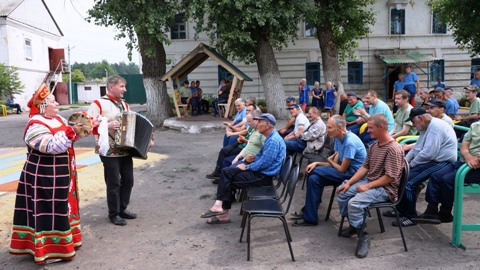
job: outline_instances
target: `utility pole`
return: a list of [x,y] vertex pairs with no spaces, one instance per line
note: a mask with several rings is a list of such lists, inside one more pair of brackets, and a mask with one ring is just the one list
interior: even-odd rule
[[73,103],[72,90],[72,80],[71,75],[72,71],[71,68],[70,51],[75,47],[74,45],[71,49],[69,44],[68,47],[68,55],[69,73],[69,104],[71,104]]
[[106,78],[108,78],[108,71],[109,70],[105,69],[106,74]]

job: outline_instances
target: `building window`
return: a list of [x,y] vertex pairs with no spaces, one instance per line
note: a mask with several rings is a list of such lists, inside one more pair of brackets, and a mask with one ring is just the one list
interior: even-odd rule
[[391,34],[394,35],[400,35],[405,34],[405,10],[403,9],[391,9]]
[[223,79],[225,79],[230,82],[232,82],[234,76],[229,71],[222,67],[223,66],[218,65],[218,83],[220,86],[220,81]]
[[310,25],[307,23],[305,23],[305,37],[314,37],[316,36],[316,32],[317,30],[315,26]]
[[363,84],[363,62],[348,62],[348,84]]
[[92,87],[90,86],[85,86],[85,91],[92,91]]
[[182,20],[184,20],[184,13],[179,13],[181,14],[176,14],[174,18],[174,24],[171,29],[171,39],[186,39],[186,23]]
[[28,60],[32,60],[33,56],[32,58],[32,49],[31,40],[29,39],[25,39],[24,47],[25,49],[25,58]]
[[437,34],[446,34],[447,30],[447,27],[445,23],[441,22],[440,18],[435,14],[433,14],[432,18],[432,33]]
[[435,60],[431,62],[430,67],[430,81],[435,82],[438,77],[442,77],[442,81],[444,81],[444,60]]
[[475,58],[471,60],[471,75],[470,79],[473,79],[474,77],[474,75],[475,71],[480,70],[480,58]]
[[317,81],[320,83],[320,63],[318,62],[311,62],[305,64],[305,69],[306,73],[305,77],[308,85],[314,85],[314,82]]

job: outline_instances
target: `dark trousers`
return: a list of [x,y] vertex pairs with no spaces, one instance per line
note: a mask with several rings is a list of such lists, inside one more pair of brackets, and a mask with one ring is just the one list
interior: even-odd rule
[[16,108],[17,112],[18,115],[21,111],[22,112],[21,108],[19,104],[14,104],[12,105],[7,105],[11,108]]
[[209,111],[209,109],[210,105],[208,100],[202,99],[200,101],[201,106],[203,110],[203,113],[208,113]]
[[221,103],[225,103],[226,101],[226,100],[222,98],[218,98],[212,102],[213,112],[214,110],[214,115],[219,115],[218,104]]
[[283,138],[289,134],[294,131],[294,125],[293,125],[290,127],[282,134],[279,133],[282,138]]
[[107,157],[99,156],[104,166],[104,177],[106,186],[109,217],[113,217],[126,209],[129,203],[132,189],[134,184],[133,169],[133,161],[131,156],[115,157]]
[[221,169],[225,158],[230,156],[234,156],[238,155],[241,151],[242,149],[237,146],[240,144],[236,143],[233,143],[235,144],[232,144],[222,148],[219,152],[219,154],[218,156],[215,170],[218,171],[222,170]]
[[[455,181],[456,171],[465,163],[458,161],[454,163],[450,163],[441,169],[432,174],[426,190],[426,196],[425,198],[428,203],[441,204],[445,207],[453,207],[454,197]],[[465,183],[480,183],[480,169],[472,169],[466,174],[465,179]]]
[[235,167],[227,167],[221,170],[221,174],[219,182],[217,189],[217,195],[216,200],[220,200],[223,201],[223,209],[231,209],[232,197],[233,191],[236,189],[242,189],[254,186],[266,186],[272,184],[272,177],[264,174],[260,172],[247,170],[244,171]]

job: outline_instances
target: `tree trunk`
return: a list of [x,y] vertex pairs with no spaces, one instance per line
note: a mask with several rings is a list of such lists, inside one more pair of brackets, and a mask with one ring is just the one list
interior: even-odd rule
[[264,91],[268,113],[270,113],[278,119],[288,119],[288,112],[285,108],[285,94],[278,66],[273,49],[266,39],[259,39],[255,52],[255,56],[260,78]]
[[166,55],[163,43],[157,41],[155,44],[155,56],[151,57],[146,55],[147,41],[147,37],[138,33],[137,33],[140,52],[142,59],[142,65],[143,79],[146,92],[147,104],[147,111],[146,116],[156,127],[160,127],[166,119],[170,117],[171,110],[170,99],[167,92],[166,83],[159,79],[166,73]]
[[317,35],[321,52],[322,58],[322,65],[325,82],[329,81],[338,86],[338,94],[337,98],[335,102],[335,111],[338,112],[340,103],[340,95],[344,93],[343,86],[341,82],[340,67],[338,56],[338,50],[337,46],[334,42],[333,35],[333,31],[331,26],[328,22],[324,25],[317,25]]

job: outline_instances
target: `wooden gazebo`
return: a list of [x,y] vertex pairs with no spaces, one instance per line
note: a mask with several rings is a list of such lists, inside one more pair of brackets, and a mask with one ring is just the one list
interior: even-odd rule
[[[231,87],[227,103],[218,105],[225,108],[225,113],[221,116],[228,119],[235,111],[234,106],[231,106],[236,98],[240,97],[244,81],[251,81],[253,80],[244,73],[213,49],[201,42],[195,49],[186,56],[160,79],[163,81],[168,81],[169,88],[172,95],[177,117],[181,118],[178,101],[176,97],[173,82],[176,81],[177,90],[181,88],[180,81],[185,79],[187,75],[194,70],[210,57],[234,76],[231,83]],[[186,110],[186,105],[180,105],[185,107]]]

